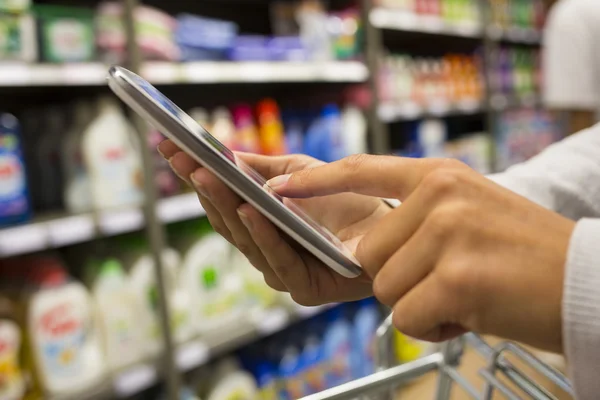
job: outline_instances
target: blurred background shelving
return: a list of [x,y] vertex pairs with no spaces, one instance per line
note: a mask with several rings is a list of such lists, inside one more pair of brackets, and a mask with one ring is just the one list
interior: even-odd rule
[[[371,299],[357,303],[307,308],[268,288],[238,252],[212,231],[195,194],[177,180],[155,148],[164,136],[133,116],[112,97],[105,83],[109,64],[122,64],[141,74],[228,145],[236,149],[270,154],[305,153],[328,162],[353,153],[393,154],[411,157],[456,157],[483,173],[499,171],[526,159],[560,138],[552,116],[541,107],[541,50],[546,6],[542,0],[281,0],[124,1],[0,0],[0,312],[0,343],[5,325],[15,329],[19,338],[5,355],[14,369],[8,389],[38,399],[157,399],[196,398],[224,400],[210,395],[232,387],[248,399],[260,392],[262,399],[296,398],[371,373],[375,368],[371,346],[385,312]],[[397,334],[392,363],[405,362],[427,353],[431,348]],[[63,301],[65,309],[52,309],[53,296]],[[277,145],[260,140],[263,135],[274,135]],[[47,321],[51,334],[31,321]],[[109,168],[116,180],[111,184],[104,175]],[[25,351],[25,364],[13,357]],[[323,371],[326,379],[315,377],[314,371]]]

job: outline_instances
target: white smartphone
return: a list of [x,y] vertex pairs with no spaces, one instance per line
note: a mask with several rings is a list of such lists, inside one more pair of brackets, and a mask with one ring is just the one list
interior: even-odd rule
[[122,67],[115,66],[109,70],[108,83],[113,92],[143,118],[153,125],[199,163],[217,176],[233,191],[258,210],[282,231],[302,246],[330,268],[344,277],[355,278],[361,274],[362,268],[353,255],[339,239],[327,229],[316,222],[289,199],[284,199],[266,186],[266,179],[241,160],[229,149],[222,144],[195,121],[144,79]]

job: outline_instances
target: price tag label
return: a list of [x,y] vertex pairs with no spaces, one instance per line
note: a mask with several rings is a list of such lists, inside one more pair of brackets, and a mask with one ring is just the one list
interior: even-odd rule
[[131,209],[127,210],[104,211],[100,216],[100,230],[107,235],[115,235],[123,233],[135,231],[143,227],[144,223],[144,219],[143,212],[139,209]]
[[288,313],[285,309],[281,308],[275,308],[273,309],[267,310],[255,316],[255,324],[257,329],[261,334],[265,335],[269,335],[280,331],[286,327],[289,323],[290,317]]
[[442,116],[448,114],[450,110],[450,105],[447,101],[436,100],[431,102],[428,106],[428,112],[433,115],[438,116]]
[[48,246],[48,238],[47,231],[43,224],[33,224],[24,226],[1,230],[0,231],[0,255],[5,256],[10,256],[28,253],[43,250]]
[[158,215],[160,220],[167,223],[182,221],[198,217],[205,215],[205,212],[199,202],[197,195],[194,192],[189,194],[185,194],[162,200],[161,201],[158,206]]
[[210,349],[203,341],[196,340],[183,345],[177,350],[176,361],[178,368],[184,371],[188,371],[204,364],[209,360],[210,353]]
[[16,86],[30,84],[32,80],[34,73],[31,67],[26,64],[20,63],[0,63],[0,85],[5,86]]
[[394,105],[388,104],[381,104],[378,110],[378,115],[381,120],[385,122],[390,122],[394,120],[396,116],[396,109]]
[[398,113],[402,118],[409,119],[417,118],[423,114],[423,111],[421,107],[415,103],[409,102],[404,103],[398,107]]
[[252,62],[242,63],[238,68],[237,75],[240,81],[247,82],[262,82],[271,80],[276,81],[280,73],[277,68],[269,68],[269,66],[264,63]]
[[121,373],[115,377],[114,384],[114,388],[117,395],[122,398],[130,397],[148,388],[158,380],[156,368],[146,365],[139,365],[141,366],[136,366]]
[[92,239],[95,235],[95,225],[92,217],[88,215],[83,215],[64,218],[47,223],[48,229],[49,240],[52,245],[56,247],[69,245],[84,242]]
[[155,62],[146,64],[142,69],[141,74],[146,80],[152,83],[157,84],[166,84],[179,82],[180,74],[179,66],[172,63],[164,62]]
[[222,79],[222,69],[224,66],[219,63],[203,62],[184,63],[182,68],[183,68],[182,74],[184,82],[195,83],[219,83]]
[[86,64],[82,63],[80,64],[66,64],[60,67],[60,79],[62,83],[69,85],[92,85],[103,84],[107,74],[108,68],[103,65],[94,63]]

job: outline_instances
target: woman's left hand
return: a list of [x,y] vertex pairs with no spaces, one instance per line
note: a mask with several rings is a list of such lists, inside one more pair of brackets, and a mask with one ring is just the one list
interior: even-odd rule
[[374,292],[379,300],[393,308],[395,327],[414,338],[432,341],[446,340],[468,331],[496,335],[553,351],[562,351],[562,331],[561,308],[566,259],[570,240],[575,223],[499,186],[455,160],[419,159],[361,155],[271,180],[269,185],[285,197],[311,197],[343,192],[351,192],[400,200],[404,203],[381,221],[361,242],[357,251],[357,257],[374,280]]

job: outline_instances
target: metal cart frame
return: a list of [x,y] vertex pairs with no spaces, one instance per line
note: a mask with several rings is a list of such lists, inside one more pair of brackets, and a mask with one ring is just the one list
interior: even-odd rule
[[[556,397],[508,360],[507,355],[515,357],[570,395],[574,396],[572,385],[562,373],[547,365],[521,347],[509,342],[503,342],[493,347],[489,345],[479,336],[471,333],[444,344],[441,351],[412,362],[388,368],[386,361],[389,357],[393,327],[390,315],[377,331],[377,356],[378,372],[371,375],[302,399],[303,400],[348,400],[366,397],[389,400],[394,398],[395,390],[404,383],[434,371],[438,372],[436,400],[448,400],[455,384],[461,388],[472,398],[478,400],[489,400],[497,393],[510,400],[534,399],[539,400],[555,400]],[[482,391],[477,389],[464,377],[457,370],[466,346],[474,348],[479,354],[487,360],[487,366],[479,371],[485,383]],[[499,375],[504,376],[511,386],[505,384]]]

